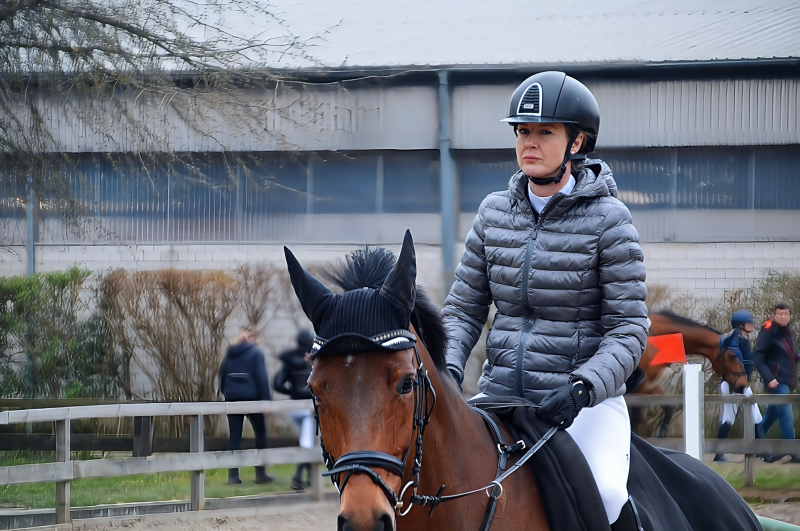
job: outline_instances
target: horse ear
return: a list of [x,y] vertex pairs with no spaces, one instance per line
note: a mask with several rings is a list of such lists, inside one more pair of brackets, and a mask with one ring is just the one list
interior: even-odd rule
[[395,301],[399,303],[407,310],[409,314],[413,311],[416,293],[415,287],[416,275],[416,260],[413,240],[410,232],[407,229],[399,257],[395,265],[382,286],[381,292],[392,297]]
[[284,247],[285,255],[292,285],[306,315],[312,323],[315,330],[319,330],[320,322],[331,300],[335,296],[332,292],[311,274],[305,271],[293,254],[287,247]]

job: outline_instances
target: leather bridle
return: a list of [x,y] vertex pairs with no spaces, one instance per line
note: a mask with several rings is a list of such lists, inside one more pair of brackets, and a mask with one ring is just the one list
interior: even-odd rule
[[[322,475],[330,478],[341,494],[353,474],[363,474],[368,476],[383,492],[394,510],[403,517],[411,509],[411,503],[404,513],[397,511],[403,507],[402,498],[409,488],[415,495],[419,482],[419,475],[422,462],[423,435],[436,402],[436,396],[427,371],[424,367],[416,343],[416,336],[407,330],[398,330],[387,333],[383,337],[402,338],[413,344],[416,366],[412,392],[414,392],[413,427],[411,439],[401,458],[380,451],[366,450],[353,451],[342,455],[336,460],[328,453],[321,439],[317,397],[313,394],[316,424],[325,463],[329,471]],[[373,470],[375,468],[384,469],[400,478],[406,484],[398,495],[385,482],[382,477]],[[412,444],[416,446],[410,477],[406,483],[406,465]]]
[[[471,408],[482,417],[495,441],[499,455],[496,478],[486,486],[466,492],[444,496],[445,485],[441,485],[435,496],[418,495],[417,491],[422,463],[423,434],[429,422],[436,400],[436,395],[427,371],[424,367],[416,344],[417,338],[409,330],[396,330],[374,338],[391,342],[402,339],[412,344],[417,367],[413,382],[414,402],[413,427],[411,439],[401,458],[380,451],[360,450],[346,453],[335,460],[325,448],[321,435],[317,398],[312,391],[316,428],[325,464],[328,470],[323,476],[330,477],[341,496],[350,478],[355,474],[363,474],[369,477],[383,492],[396,514],[406,516],[414,505],[430,507],[429,516],[432,516],[437,506],[441,503],[485,491],[489,499],[480,529],[484,531],[488,530],[493,519],[498,499],[503,493],[502,481],[516,471],[551,438],[558,428],[552,427],[510,468],[506,470],[507,458],[514,452],[525,450],[526,446],[522,439],[511,445],[506,444],[497,425],[489,414],[478,408]],[[404,486],[398,495],[373,468],[383,469],[399,477]],[[407,482],[405,471],[412,444],[415,445],[414,459],[410,475]],[[402,500],[409,488],[411,492],[407,508]],[[316,336],[315,343],[321,346],[326,341]]]

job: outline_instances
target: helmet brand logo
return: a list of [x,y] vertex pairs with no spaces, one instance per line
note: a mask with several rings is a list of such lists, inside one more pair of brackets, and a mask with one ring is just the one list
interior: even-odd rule
[[517,115],[534,116],[541,116],[541,105],[542,101],[541,86],[539,83],[532,83],[525,91],[520,99],[517,109]]

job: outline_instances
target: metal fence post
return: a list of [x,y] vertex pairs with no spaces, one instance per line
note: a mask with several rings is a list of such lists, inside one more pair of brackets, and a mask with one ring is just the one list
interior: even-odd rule
[[[56,462],[70,462],[70,419],[61,420],[55,421],[56,449]],[[64,481],[62,482],[56,482],[56,524],[69,523],[71,519],[70,512],[70,481]]]
[[[191,511],[197,511],[204,510],[205,501],[204,482],[204,470],[191,471]],[[195,453],[200,453],[204,452],[204,422],[203,415],[197,415],[190,418],[190,452]]]
[[701,461],[703,460],[704,448],[704,380],[701,364],[685,364],[683,378],[684,398],[684,441],[685,445],[684,452]]
[[[750,446],[749,442],[755,440],[755,425],[752,407],[754,402],[752,398],[742,403],[743,411],[744,435],[744,441]],[[753,487],[755,472],[754,470],[756,455],[749,453],[745,453],[743,487]]]

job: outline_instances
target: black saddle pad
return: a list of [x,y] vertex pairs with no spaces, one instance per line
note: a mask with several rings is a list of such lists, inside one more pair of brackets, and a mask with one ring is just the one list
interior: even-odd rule
[[684,453],[654,447],[633,433],[631,439],[631,464],[628,486],[629,493],[636,503],[646,531],[680,531],[684,530],[735,531],[764,531],[753,511],[736,491],[718,474],[698,460]]
[[[631,457],[628,490],[636,504],[646,531],[764,531],[755,515],[746,503],[722,477],[699,461],[683,453],[656,448],[632,433],[631,440]],[[560,429],[528,462],[535,477],[546,513],[552,529],[560,531],[610,531],[600,496],[588,465],[580,449],[567,432]],[[515,397],[484,397],[470,401],[471,405],[494,414],[512,430],[519,433],[529,449],[547,431],[548,426],[537,417],[530,401]]]
[[[560,429],[528,462],[534,475],[551,529],[561,531],[610,531],[601,498],[586,460],[578,446],[566,431]],[[513,431],[517,431],[530,449],[549,428],[536,414],[532,402],[516,397],[484,397],[472,400],[470,404],[495,415]]]

